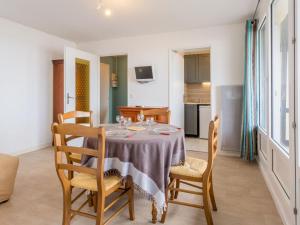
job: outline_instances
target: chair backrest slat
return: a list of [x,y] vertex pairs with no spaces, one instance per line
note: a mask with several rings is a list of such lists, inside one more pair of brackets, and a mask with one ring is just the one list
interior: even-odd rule
[[141,112],[139,112],[145,116],[145,118],[150,117],[154,117],[154,120],[157,122],[161,123],[170,124],[170,120],[171,112],[169,109],[151,109],[147,110],[141,110]]
[[220,119],[216,116],[214,120],[212,120],[209,124],[209,129],[208,148],[208,164],[206,170],[204,174],[204,179],[209,179],[209,177],[211,174],[215,157],[216,157],[218,144],[218,132],[220,121]]
[[62,151],[68,153],[74,153],[79,154],[83,155],[82,154],[95,157],[98,158],[99,155],[98,152],[92,149],[86,148],[77,147],[69,146],[61,146],[57,147],[57,149],[58,151]]
[[87,124],[91,127],[93,126],[92,117],[92,111],[84,112],[86,111],[73,111],[62,114],[63,113],[58,114],[58,120],[60,124],[68,122],[65,120],[75,119],[75,123],[77,123],[77,120],[84,119],[88,120],[87,121],[87,123],[81,123],[83,124]]
[[[68,136],[87,137],[92,137],[97,138],[98,136],[98,128],[91,128],[86,126],[70,123],[63,123],[65,124],[61,124],[58,126],[59,132],[62,135]],[[64,125],[65,126],[60,126],[60,125]]]
[[64,170],[73,171],[75,172],[88,174],[96,176],[97,174],[97,170],[95,169],[86,167],[78,166],[70,164],[57,164],[58,169],[60,170]]

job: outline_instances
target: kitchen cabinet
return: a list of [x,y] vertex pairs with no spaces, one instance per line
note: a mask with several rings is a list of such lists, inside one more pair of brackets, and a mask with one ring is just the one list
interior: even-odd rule
[[184,58],[184,73],[185,83],[195,83],[210,82],[210,54],[200,54],[196,55],[185,55]]
[[198,137],[199,135],[199,127],[198,118],[199,120],[198,111],[198,105],[196,104],[185,104],[184,111],[184,119],[185,135],[188,136],[193,136]]
[[185,83],[196,83],[196,77],[197,69],[196,67],[197,63],[197,59],[196,55],[187,55],[185,56],[184,57],[184,73]]

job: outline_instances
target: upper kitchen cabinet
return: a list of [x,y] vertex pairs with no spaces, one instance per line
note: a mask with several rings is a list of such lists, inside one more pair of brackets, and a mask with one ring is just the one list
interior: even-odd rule
[[196,80],[197,67],[196,69],[197,62],[197,58],[196,55],[185,55],[184,58],[184,75],[185,83],[197,83]]
[[210,82],[210,54],[196,54],[194,55],[185,55],[184,58],[185,82],[186,83],[197,83]]

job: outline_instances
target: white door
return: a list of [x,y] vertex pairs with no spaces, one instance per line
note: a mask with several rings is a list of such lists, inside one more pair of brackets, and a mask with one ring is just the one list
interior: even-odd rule
[[93,112],[93,122],[96,126],[100,121],[100,90],[99,67],[99,61],[100,61],[99,57],[90,53],[79,50],[74,48],[66,47],[64,53],[65,87],[65,94],[64,111],[67,112],[71,111],[75,111],[76,103],[75,95],[76,75],[76,59],[84,60],[89,62],[89,87],[90,91],[89,95],[90,97],[89,102],[90,108]]
[[295,204],[298,212],[297,215],[296,224],[300,225],[300,211],[299,213],[300,207],[300,153],[299,149],[300,145],[299,146],[300,134],[299,130],[300,120],[300,67],[300,45],[299,41],[300,35],[300,10],[299,3],[300,5],[300,0],[296,0],[294,5],[293,3],[293,7],[295,7],[295,19],[294,24],[295,22],[295,29],[294,33],[297,40],[295,43],[295,78],[294,82],[296,83],[295,87],[296,111],[295,119],[296,123],[295,137],[296,149],[295,153],[296,171],[296,187],[295,194],[296,200]]
[[171,124],[179,127],[184,128],[184,56],[179,53],[173,50],[172,49],[169,53],[169,107],[171,111]]
[[100,96],[100,104],[101,102],[100,109],[100,123],[109,123],[109,97],[110,79],[110,68],[109,64],[101,63],[100,68],[101,66],[100,75],[101,79]]

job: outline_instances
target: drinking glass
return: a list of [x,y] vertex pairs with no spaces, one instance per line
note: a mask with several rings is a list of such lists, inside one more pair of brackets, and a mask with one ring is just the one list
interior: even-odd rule
[[154,118],[155,117],[150,117],[150,125],[153,125],[155,123]]
[[124,117],[119,115],[116,116],[116,121],[118,122],[119,126],[120,129],[121,127],[121,125],[124,119]]
[[119,124],[121,119],[120,115],[118,115],[116,116],[116,120]]
[[151,121],[149,117],[146,118],[146,123],[148,127],[151,127]]
[[125,117],[123,118],[121,123],[122,127],[125,127],[126,129],[127,123],[127,118]]
[[121,124],[120,128],[122,128],[125,123],[125,119],[127,119],[123,116],[121,116],[120,119],[120,124]]
[[138,120],[141,124],[144,120],[144,115],[142,114],[138,114],[137,117]]
[[132,119],[133,118],[129,117],[127,119],[127,127],[131,125],[132,123]]

